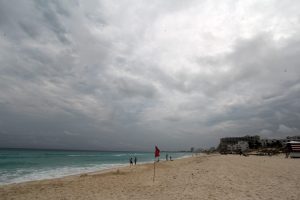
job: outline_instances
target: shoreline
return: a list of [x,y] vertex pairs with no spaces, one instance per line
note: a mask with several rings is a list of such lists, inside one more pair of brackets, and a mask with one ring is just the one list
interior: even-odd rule
[[[94,171],[88,172],[84,172],[76,174],[68,175],[59,177],[42,179],[38,180],[32,180],[21,182],[4,184],[0,185],[0,189],[3,188],[13,186],[21,186],[29,184],[38,184],[44,182],[51,182],[69,180],[78,178],[82,177],[98,175],[104,175],[112,173],[118,173],[118,171],[124,171],[131,170],[137,167],[146,167],[150,165],[152,166],[154,162],[152,161],[148,161],[150,162],[143,162],[139,163],[136,165],[131,166],[128,164],[122,164],[123,166],[108,168],[110,169],[102,169]],[[185,157],[173,159],[172,161],[168,161],[162,160],[159,162],[157,163],[172,162],[173,162],[177,160],[181,160],[191,158],[192,156],[188,157]]]
[[[117,164],[113,166],[108,168],[99,169],[91,170],[93,171],[80,172],[72,174],[63,175],[55,177],[37,179],[33,180],[28,180],[10,183],[0,183],[0,188],[3,187],[13,185],[24,184],[33,182],[44,181],[49,181],[57,179],[62,179],[70,177],[76,177],[84,175],[95,174],[99,174],[108,173],[115,170],[124,168],[129,167],[129,163],[123,164]],[[184,159],[187,158],[191,157],[193,156],[188,156],[187,155],[180,157],[172,159],[174,160]],[[142,165],[149,164],[153,163],[153,161],[148,161],[144,162],[141,162],[136,165]],[[161,160],[160,162],[165,162],[165,160]]]
[[48,180],[36,181],[0,186],[0,196],[4,199],[80,199],[110,199],[114,200],[131,199],[166,199],[168,200],[179,199],[252,199],[256,200],[263,199],[292,199],[296,200],[300,198],[300,193],[299,189],[300,185],[300,159],[285,159],[283,155],[268,157],[270,156],[250,156],[246,157],[237,155],[205,155],[197,156],[171,161],[165,161],[157,163],[155,181],[153,181],[153,164],[151,163],[137,165],[132,167],[128,166],[112,169]]

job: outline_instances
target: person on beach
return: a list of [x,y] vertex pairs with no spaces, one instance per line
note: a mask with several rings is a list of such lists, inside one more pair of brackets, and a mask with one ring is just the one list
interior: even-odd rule
[[134,159],[134,163],[136,166],[137,161],[137,157],[135,157]]
[[286,149],[285,156],[285,158],[288,158],[289,157],[289,153]]
[[171,156],[169,156],[170,161],[173,161]]
[[166,161],[168,161],[168,154],[166,154]]
[[130,166],[133,165],[133,161],[132,156],[129,161],[130,161]]
[[285,158],[288,158],[291,150],[290,144],[287,144],[285,150],[286,155]]

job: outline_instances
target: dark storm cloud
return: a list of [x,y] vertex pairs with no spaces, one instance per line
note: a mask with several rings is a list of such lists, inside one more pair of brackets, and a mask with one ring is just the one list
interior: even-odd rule
[[298,100],[300,96],[299,22],[298,3],[288,4],[281,1],[273,1],[269,3],[250,1],[241,2],[191,1],[187,4],[179,1],[121,1],[0,1],[0,147],[75,148],[124,150],[128,149],[149,150],[157,143],[164,149],[187,149],[191,146],[198,147],[216,145],[220,137],[232,135],[259,134],[264,137],[282,137],[299,134],[300,105]]
[[[225,111],[220,114],[213,116],[207,121],[210,126],[217,125],[221,123],[229,122],[238,124],[240,127],[244,127],[245,134],[259,133],[268,130],[276,137],[284,137],[292,132],[278,134],[281,124],[296,130],[292,133],[296,135],[299,130],[299,115],[294,111],[299,111],[300,105],[298,101],[300,96],[298,92],[300,84],[300,69],[297,67],[300,63],[299,57],[300,49],[296,47],[297,43],[294,39],[286,41],[284,45],[278,47],[274,46],[275,42],[270,35],[264,35],[245,41],[240,41],[236,47],[234,52],[229,55],[226,59],[230,62],[234,69],[225,77],[228,80],[218,82],[223,85],[222,90],[218,90],[218,87],[212,90],[216,93],[221,93],[220,98],[225,94],[224,98],[228,99],[229,103],[226,107]],[[252,125],[251,119],[255,123]],[[241,134],[239,130],[236,134]]]

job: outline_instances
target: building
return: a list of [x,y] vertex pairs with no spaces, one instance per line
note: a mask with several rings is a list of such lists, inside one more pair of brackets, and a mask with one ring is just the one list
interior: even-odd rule
[[249,149],[249,145],[248,142],[244,141],[239,141],[235,144],[228,144],[227,147],[227,151],[232,152],[243,152],[248,150]]
[[300,158],[300,142],[298,141],[289,141],[291,142],[287,142],[287,147],[289,151],[289,156],[292,158]]
[[261,142],[261,146],[264,147],[272,146],[277,143],[280,142],[278,143],[282,143],[282,141],[278,139],[261,139],[260,142]]
[[245,141],[251,143],[259,142],[260,140],[260,138],[257,134],[256,136],[252,136],[236,137],[229,137],[221,138],[220,141],[222,143],[231,144],[235,144],[239,141]]
[[262,147],[270,147],[275,146],[279,144],[284,147],[288,142],[292,141],[296,141],[300,142],[300,136],[289,136],[287,137],[285,138],[287,139],[262,139],[260,140]]
[[253,136],[235,137],[231,137],[221,138],[220,140],[219,151],[225,153],[229,151],[230,152],[236,152],[242,150],[240,149],[245,149],[245,150],[250,148],[254,149],[258,147],[260,144],[260,137],[256,135],[257,136]]
[[294,141],[300,142],[300,136],[290,136],[286,137],[287,142]]
[[261,139],[260,141],[260,137],[256,135],[256,136],[233,137],[228,137],[222,138],[220,139],[220,143],[218,148],[221,153],[228,153],[244,151],[248,149],[256,149],[260,147],[275,148],[285,148],[288,143],[292,141],[296,142],[300,142],[300,136],[289,136],[284,139]]

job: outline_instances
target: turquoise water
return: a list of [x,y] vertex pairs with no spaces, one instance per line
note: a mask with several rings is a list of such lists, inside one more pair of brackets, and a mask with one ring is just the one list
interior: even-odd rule
[[[68,151],[46,150],[34,150],[0,149],[0,185],[6,184],[23,182],[28,181],[55,178],[70,175],[107,169],[128,165],[130,156],[131,157],[137,156],[138,163],[143,163],[152,162],[154,159],[154,153],[144,152],[112,152],[90,151]],[[160,158],[164,161],[166,153],[172,156],[174,159],[182,157],[189,156],[189,153],[180,153],[162,152]]]

